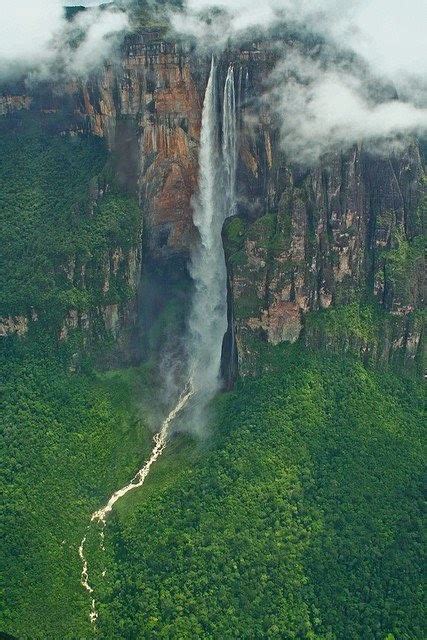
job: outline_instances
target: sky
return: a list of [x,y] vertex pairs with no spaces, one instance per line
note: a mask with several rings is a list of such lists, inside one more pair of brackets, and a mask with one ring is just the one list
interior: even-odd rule
[[[286,18],[310,24],[317,30],[331,35],[341,43],[350,46],[368,58],[372,64],[384,73],[392,73],[398,70],[427,74],[427,48],[425,34],[425,26],[427,22],[427,2],[423,0],[410,0],[406,2],[397,0],[216,0],[215,4],[229,11],[233,16],[229,24],[231,30],[237,31],[249,25],[268,25],[275,21],[278,12],[282,11]],[[189,13],[201,11],[211,6],[213,0],[186,0]]]
[[427,75],[427,46],[426,42],[427,2],[423,0],[410,0],[406,2],[395,0],[372,0],[368,2],[362,2],[360,8],[356,13],[355,19],[356,27],[361,31],[353,36],[353,40],[358,51],[368,57],[378,69],[391,75],[399,71]]

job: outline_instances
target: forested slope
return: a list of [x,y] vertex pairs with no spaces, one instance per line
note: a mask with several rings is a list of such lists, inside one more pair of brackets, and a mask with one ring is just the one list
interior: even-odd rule
[[[218,399],[209,450],[159,494],[141,492],[139,507],[134,499],[131,511],[122,506],[113,524],[116,564],[112,595],[102,610],[101,628],[105,638],[322,638],[345,640],[397,639],[423,639],[421,568],[422,536],[422,414],[421,391],[414,382],[367,370],[355,360],[277,347],[268,351],[271,373],[239,383],[235,391]],[[156,468],[146,487],[156,482]]]
[[[234,392],[222,395],[213,406],[209,439],[200,444],[178,435],[141,490],[124,498],[107,527],[107,553],[103,559],[94,535],[89,551],[100,604],[99,638],[290,638],[353,640],[385,640],[392,633],[397,640],[422,640],[424,633],[422,613],[422,478],[423,456],[421,390],[414,381],[366,370],[357,360],[278,347],[267,349],[270,372],[257,379],[240,381]],[[92,638],[88,621],[89,601],[80,585],[80,567],[76,548],[92,511],[104,501],[106,495],[131,477],[148,451],[147,431],[134,397],[149,401],[150,377],[138,370],[95,377],[91,374],[69,375],[51,360],[29,359],[22,364],[10,357],[2,371],[6,444],[4,546],[5,607],[2,614],[2,629],[28,640]],[[105,581],[99,576],[103,561],[108,569]]]

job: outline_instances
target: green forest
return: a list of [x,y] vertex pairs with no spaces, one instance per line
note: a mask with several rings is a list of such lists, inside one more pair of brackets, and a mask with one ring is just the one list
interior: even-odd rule
[[[104,502],[108,494],[130,478],[149,451],[148,417],[143,413],[154,383],[149,371],[141,369],[71,375],[50,359],[27,359],[25,363],[9,358],[2,374],[6,453],[4,535],[5,564],[2,573],[5,583],[1,628],[23,639],[149,638],[300,638],[308,640],[421,640],[425,637],[422,614],[422,496],[423,440],[422,388],[412,380],[366,369],[358,360],[278,346],[267,351],[273,369],[259,378],[240,381],[233,392],[221,394],[211,408],[209,438],[200,443],[178,434],[141,491],[130,494],[120,502],[106,528],[106,554],[101,554],[94,531],[90,544],[100,615],[97,633],[93,633],[88,622],[89,597],[79,584],[81,565],[76,551],[92,511]],[[107,567],[107,578],[100,576],[103,561]]]
[[[287,638],[326,639],[423,638],[420,559],[422,540],[421,438],[422,420],[421,390],[412,382],[366,370],[358,361],[280,348],[272,349],[270,355],[278,370],[259,379],[240,382],[234,392],[219,398],[213,413],[212,438],[201,458],[184,470],[172,487],[156,496],[141,492],[139,505],[134,502],[131,515],[123,502],[111,527],[116,567],[113,586],[101,628],[107,638]],[[156,483],[156,469],[149,482]]]

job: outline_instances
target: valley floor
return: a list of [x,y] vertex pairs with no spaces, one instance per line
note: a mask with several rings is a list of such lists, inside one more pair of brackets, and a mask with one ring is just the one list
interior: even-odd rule
[[422,613],[421,564],[422,543],[421,520],[423,449],[421,389],[411,380],[366,369],[356,360],[303,351],[299,348],[269,348],[269,374],[240,381],[234,391],[218,397],[211,410],[209,434],[203,443],[182,435],[174,437],[142,489],[129,494],[118,503],[106,529],[106,552],[101,553],[96,529],[90,534],[87,550],[100,613],[96,631],[88,624],[89,600],[81,585],[77,548],[91,514],[111,492],[129,480],[151,449],[151,432],[149,428],[150,374],[142,368],[101,374],[68,374],[52,359],[10,359],[3,371],[6,460],[3,550],[5,593],[0,628],[22,640],[151,639],[302,638],[309,640],[421,640],[425,635]]

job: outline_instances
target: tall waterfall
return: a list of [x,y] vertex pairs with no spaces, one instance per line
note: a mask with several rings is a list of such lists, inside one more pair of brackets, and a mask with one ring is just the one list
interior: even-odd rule
[[[222,345],[227,329],[227,274],[221,233],[225,218],[235,210],[236,136],[236,105],[233,70],[230,65],[225,83],[222,123],[219,122],[219,97],[217,91],[217,68],[213,58],[203,107],[200,151],[199,192],[194,204],[194,222],[199,231],[200,241],[192,257],[190,270],[194,283],[194,292],[189,320],[189,337],[187,381],[179,398],[154,437],[154,445],[150,457],[128,484],[114,492],[103,507],[92,513],[91,522],[100,523],[101,550],[104,550],[104,529],[106,521],[116,502],[128,493],[143,485],[152,466],[162,454],[167,444],[173,423],[184,409],[193,402],[191,412],[196,424],[207,402],[213,398],[220,385],[220,373]],[[91,597],[90,621],[95,624],[98,617],[93,587],[90,583],[88,561],[85,554],[85,545],[89,530],[81,541],[78,551],[82,565],[81,584]],[[220,144],[222,124],[222,145]]]
[[236,181],[237,151],[237,130],[236,99],[234,73],[232,65],[230,65],[228,71],[224,87],[222,139],[222,145],[223,161],[225,178],[227,215],[232,215],[235,213],[236,201],[236,193],[235,195]]
[[[224,92],[222,116],[222,141],[223,173],[225,185],[224,203],[226,216],[236,214],[236,185],[237,151],[238,98],[236,94],[234,71],[233,66],[229,65],[228,71],[224,87]],[[227,385],[230,385],[234,381],[237,369],[237,364],[235,348],[235,333],[233,308],[230,300],[228,311],[228,330],[223,345],[223,351],[222,374]],[[240,68],[238,82],[238,92],[241,81],[242,68]]]
[[222,133],[222,145],[220,144],[221,124],[219,120],[219,97],[217,91],[217,67],[213,58],[203,106],[199,169],[199,192],[194,204],[194,222],[200,234],[200,241],[192,256],[190,271],[195,286],[189,320],[189,368],[195,391],[195,395],[200,410],[214,396],[220,385],[220,369],[223,338],[227,330],[227,273],[221,232],[226,217],[234,210],[236,159],[236,106],[233,68],[229,68],[224,89]]

